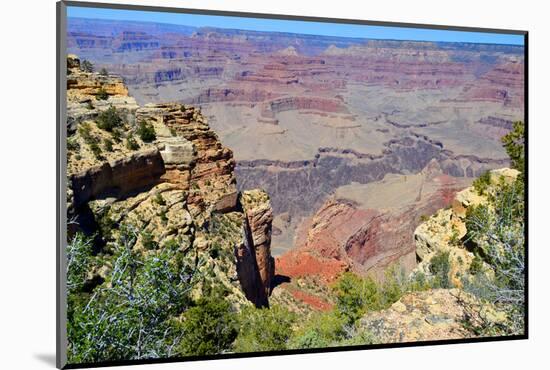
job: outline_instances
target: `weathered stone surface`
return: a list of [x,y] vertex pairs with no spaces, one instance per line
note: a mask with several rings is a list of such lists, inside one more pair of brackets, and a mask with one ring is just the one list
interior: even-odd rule
[[[450,265],[449,278],[454,286],[459,287],[463,285],[461,278],[465,276],[474,258],[474,254],[466,249],[462,242],[467,233],[465,219],[468,208],[487,203],[487,195],[479,194],[472,185],[457,193],[448,209],[441,209],[418,226],[414,232],[414,237],[416,248],[416,255],[420,264],[414,269],[430,276],[430,260],[439,252],[449,252],[449,259]],[[490,184],[496,184],[502,181],[509,183],[515,180],[519,173],[516,169],[503,168],[490,171]],[[488,191],[491,191],[490,185]]]
[[[245,216],[245,220],[243,228],[244,237],[244,241],[243,245],[238,247],[237,252],[237,265],[249,266],[238,268],[240,281],[251,281],[258,279],[257,284],[246,284],[250,285],[245,291],[250,292],[246,295],[252,296],[258,306],[267,306],[274,275],[274,260],[271,254],[271,241],[272,223],[273,217],[268,195],[263,190],[252,190],[241,193],[240,202]],[[257,268],[250,268],[251,261]]]
[[480,303],[472,296],[458,289],[436,289],[422,292],[408,293],[389,308],[378,312],[369,313],[360,320],[359,326],[373,333],[379,343],[398,343],[469,338],[476,337],[476,334],[465,327],[462,322],[467,316],[471,323],[477,321],[489,319],[496,323],[505,321],[505,317],[497,312],[492,306]]
[[[176,103],[168,103],[164,104],[148,104],[136,110],[136,120],[149,122],[156,126],[166,126],[175,134],[177,138],[161,139],[164,144],[163,156],[180,171],[188,162],[192,164],[189,176],[189,186],[190,192],[188,201],[194,210],[192,212],[196,215],[208,209],[212,210],[229,209],[228,200],[234,199],[236,192],[234,169],[235,164],[232,151],[222,145],[214,131],[210,129],[209,125],[198,109]],[[173,173],[171,177],[175,177],[177,173]]]
[[[128,93],[120,79],[81,71],[78,57],[70,56],[67,61],[71,79],[68,85],[69,102],[75,103],[67,115],[74,126],[69,127],[68,183],[68,212],[77,220],[70,232],[84,231],[96,235],[96,250],[108,253],[118,239],[123,226],[136,237],[135,252],[146,254],[155,253],[164,248],[175,248],[183,262],[194,265],[201,277],[192,294],[196,298],[213,287],[222,288],[227,292],[226,299],[236,307],[251,304],[261,307],[267,307],[274,267],[270,251],[272,210],[266,193],[258,190],[243,193],[241,205],[235,184],[233,152],[223,146],[198,109],[176,103],[149,105],[138,109],[131,103],[118,100],[117,112],[126,112],[129,116],[116,128],[118,140],[113,132],[102,129],[93,121],[101,110],[90,97],[100,89],[110,91],[107,102],[111,103]],[[143,121],[153,125],[157,137],[153,142],[144,142],[135,135],[135,123]],[[94,271],[88,279],[91,283],[100,284],[106,271]],[[129,137],[136,141],[137,149],[127,144]],[[104,147],[98,154],[93,151],[94,145]],[[90,110],[85,114],[80,114],[82,109]],[[122,87],[113,86],[119,82]]]
[[99,166],[92,167],[80,173],[73,174],[70,179],[72,186],[74,203],[77,207],[94,198],[99,196],[104,193],[111,193],[121,196],[130,192],[146,186],[154,184],[159,181],[161,175],[164,174],[164,164],[158,150],[153,149],[148,151],[135,153],[126,158],[104,163]]
[[164,149],[160,153],[163,159],[165,164],[170,165],[178,165],[190,168],[194,161],[196,155],[195,150],[191,142],[183,138],[175,138],[168,140],[164,141]]
[[[126,120],[132,119],[135,111],[138,107],[136,100],[128,95],[128,90],[121,77],[109,74],[105,75],[95,72],[87,72],[80,70],[81,66],[80,59],[74,55],[67,56],[67,66],[68,70],[67,79],[67,122],[69,130],[74,130],[77,123],[95,119],[100,112],[113,106],[123,115]],[[99,99],[99,92],[104,92],[106,95],[106,99]]]

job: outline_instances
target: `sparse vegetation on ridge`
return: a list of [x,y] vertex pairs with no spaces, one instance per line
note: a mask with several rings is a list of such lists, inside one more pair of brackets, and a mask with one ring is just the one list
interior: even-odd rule
[[156,134],[153,125],[149,124],[144,121],[140,121],[138,124],[138,127],[136,132],[138,136],[139,136],[141,140],[148,143],[154,141],[156,138]]
[[140,145],[139,144],[135,139],[134,137],[130,135],[126,139],[126,148],[129,150],[135,150],[139,149]]
[[108,100],[109,96],[109,95],[106,90],[102,87],[98,90],[98,91],[96,95],[96,99],[99,100]]
[[108,109],[100,113],[97,118],[97,126],[101,129],[112,133],[114,129],[121,127],[123,122],[115,107],[111,106]]
[[92,73],[94,70],[94,66],[90,61],[86,60],[82,60],[81,64],[81,70],[85,72]]

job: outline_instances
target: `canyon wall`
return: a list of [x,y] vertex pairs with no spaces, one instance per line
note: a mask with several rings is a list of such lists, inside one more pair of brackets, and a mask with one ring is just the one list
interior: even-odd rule
[[[238,306],[250,302],[259,307],[268,306],[274,269],[274,262],[270,251],[272,211],[267,194],[260,190],[237,192],[234,171],[235,164],[232,151],[224,147],[199,110],[194,107],[175,103],[151,104],[136,108],[129,101],[127,111],[119,100],[114,112],[132,112],[132,119],[122,118],[116,127],[108,130],[100,128],[94,119],[84,118],[72,121],[75,127],[68,134],[68,217],[71,221],[69,237],[80,231],[94,236],[94,252],[108,257],[114,244],[121,236],[122,230],[135,230],[136,243],[133,248],[137,254],[176,247],[178,255],[184,262],[195,266],[202,279],[196,294],[213,289],[224,289],[227,293],[226,299]],[[71,56],[68,61],[72,79],[68,86],[68,99],[75,112],[84,108],[95,112],[89,117],[98,117],[104,106],[96,107],[89,104],[96,91],[92,89],[81,89],[91,80],[99,82],[98,89],[104,89],[102,83],[117,78],[110,76],[100,77],[96,72],[81,72],[77,57]],[[137,132],[138,124],[152,127],[156,137],[145,141]],[[104,281],[105,269],[94,273],[93,281],[97,283]],[[110,95],[103,99],[107,104],[117,98]],[[243,257],[243,249],[249,250],[249,257]]]

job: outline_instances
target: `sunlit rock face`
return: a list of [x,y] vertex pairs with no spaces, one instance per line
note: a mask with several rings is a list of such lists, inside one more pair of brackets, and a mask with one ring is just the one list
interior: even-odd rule
[[[68,104],[72,107],[68,112],[67,167],[69,238],[78,231],[93,237],[93,252],[109,257],[123,230],[129,230],[137,238],[132,248],[135,253],[146,255],[168,248],[175,252],[177,263],[193,267],[201,278],[192,294],[197,298],[212,289],[223,290],[228,301],[237,308],[244,305],[268,307],[275,262],[270,254],[272,211],[268,195],[260,189],[238,193],[235,180],[233,152],[223,145],[198,108],[178,103],[160,103],[138,106],[119,77],[91,71],[83,71],[78,57],[71,55],[66,62],[71,75],[67,83]],[[93,272],[90,281],[101,284],[109,273],[109,265]],[[155,133],[154,137],[145,138],[139,134],[140,127],[150,127]],[[100,125],[107,112],[111,112],[110,118],[111,126]]]

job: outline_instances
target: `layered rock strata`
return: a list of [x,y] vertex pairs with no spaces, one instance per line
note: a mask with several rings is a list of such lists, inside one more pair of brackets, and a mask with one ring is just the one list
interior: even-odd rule
[[121,77],[107,74],[102,74],[94,72],[89,72],[82,70],[81,61],[76,55],[68,55],[67,60],[67,125],[69,132],[74,132],[77,123],[95,119],[100,112],[105,110],[112,106],[118,109],[120,113],[124,115],[126,119],[131,119],[138,106],[135,99],[129,95],[128,90]]
[[243,239],[243,243],[236,247],[237,265],[237,271],[245,293],[250,300],[261,306],[268,306],[268,298],[271,292],[272,283],[274,275],[274,260],[271,254],[270,246],[271,242],[271,230],[273,217],[268,195],[264,191],[258,190],[241,192],[239,203],[243,210],[244,216]]
[[469,184],[467,179],[452,177],[444,174],[437,161],[433,160],[418,175],[388,175],[381,181],[368,184],[352,184],[338,189],[333,197],[326,202],[310,219],[302,224],[296,240],[300,243],[297,249],[288,252],[277,258],[277,270],[279,274],[295,277],[318,276],[322,281],[330,282],[337,278],[342,272],[352,270],[360,274],[371,274],[382,279],[385,270],[396,263],[408,273],[416,267],[416,244],[411,236],[423,217],[451,204],[454,194]]
[[[118,105],[115,109],[118,115],[130,111],[131,119],[125,117],[110,131],[100,128],[95,119],[101,109],[95,106],[89,109],[96,115],[80,116],[74,111],[68,112],[76,127],[69,132],[68,177],[68,210],[71,221],[71,235],[79,230],[95,236],[94,251],[109,256],[124,227],[136,235],[135,252],[148,254],[164,248],[177,248],[179,257],[196,268],[202,279],[193,294],[200,295],[202,291],[221,288],[227,292],[226,299],[237,306],[251,303],[259,307],[268,307],[275,264],[270,251],[272,212],[267,194],[260,190],[246,191],[239,195],[236,189],[233,152],[223,146],[198,109],[177,103],[152,104],[137,108],[130,102],[128,106]],[[90,81],[98,82],[97,89],[106,89],[111,77],[82,71],[77,57],[69,56],[68,63],[72,80],[67,84],[69,100],[75,103],[75,96],[94,94]],[[155,139],[145,142],[136,135],[138,125],[150,125],[155,130]],[[109,272],[107,265],[93,281],[100,281]],[[112,94],[125,93],[121,88]]]

